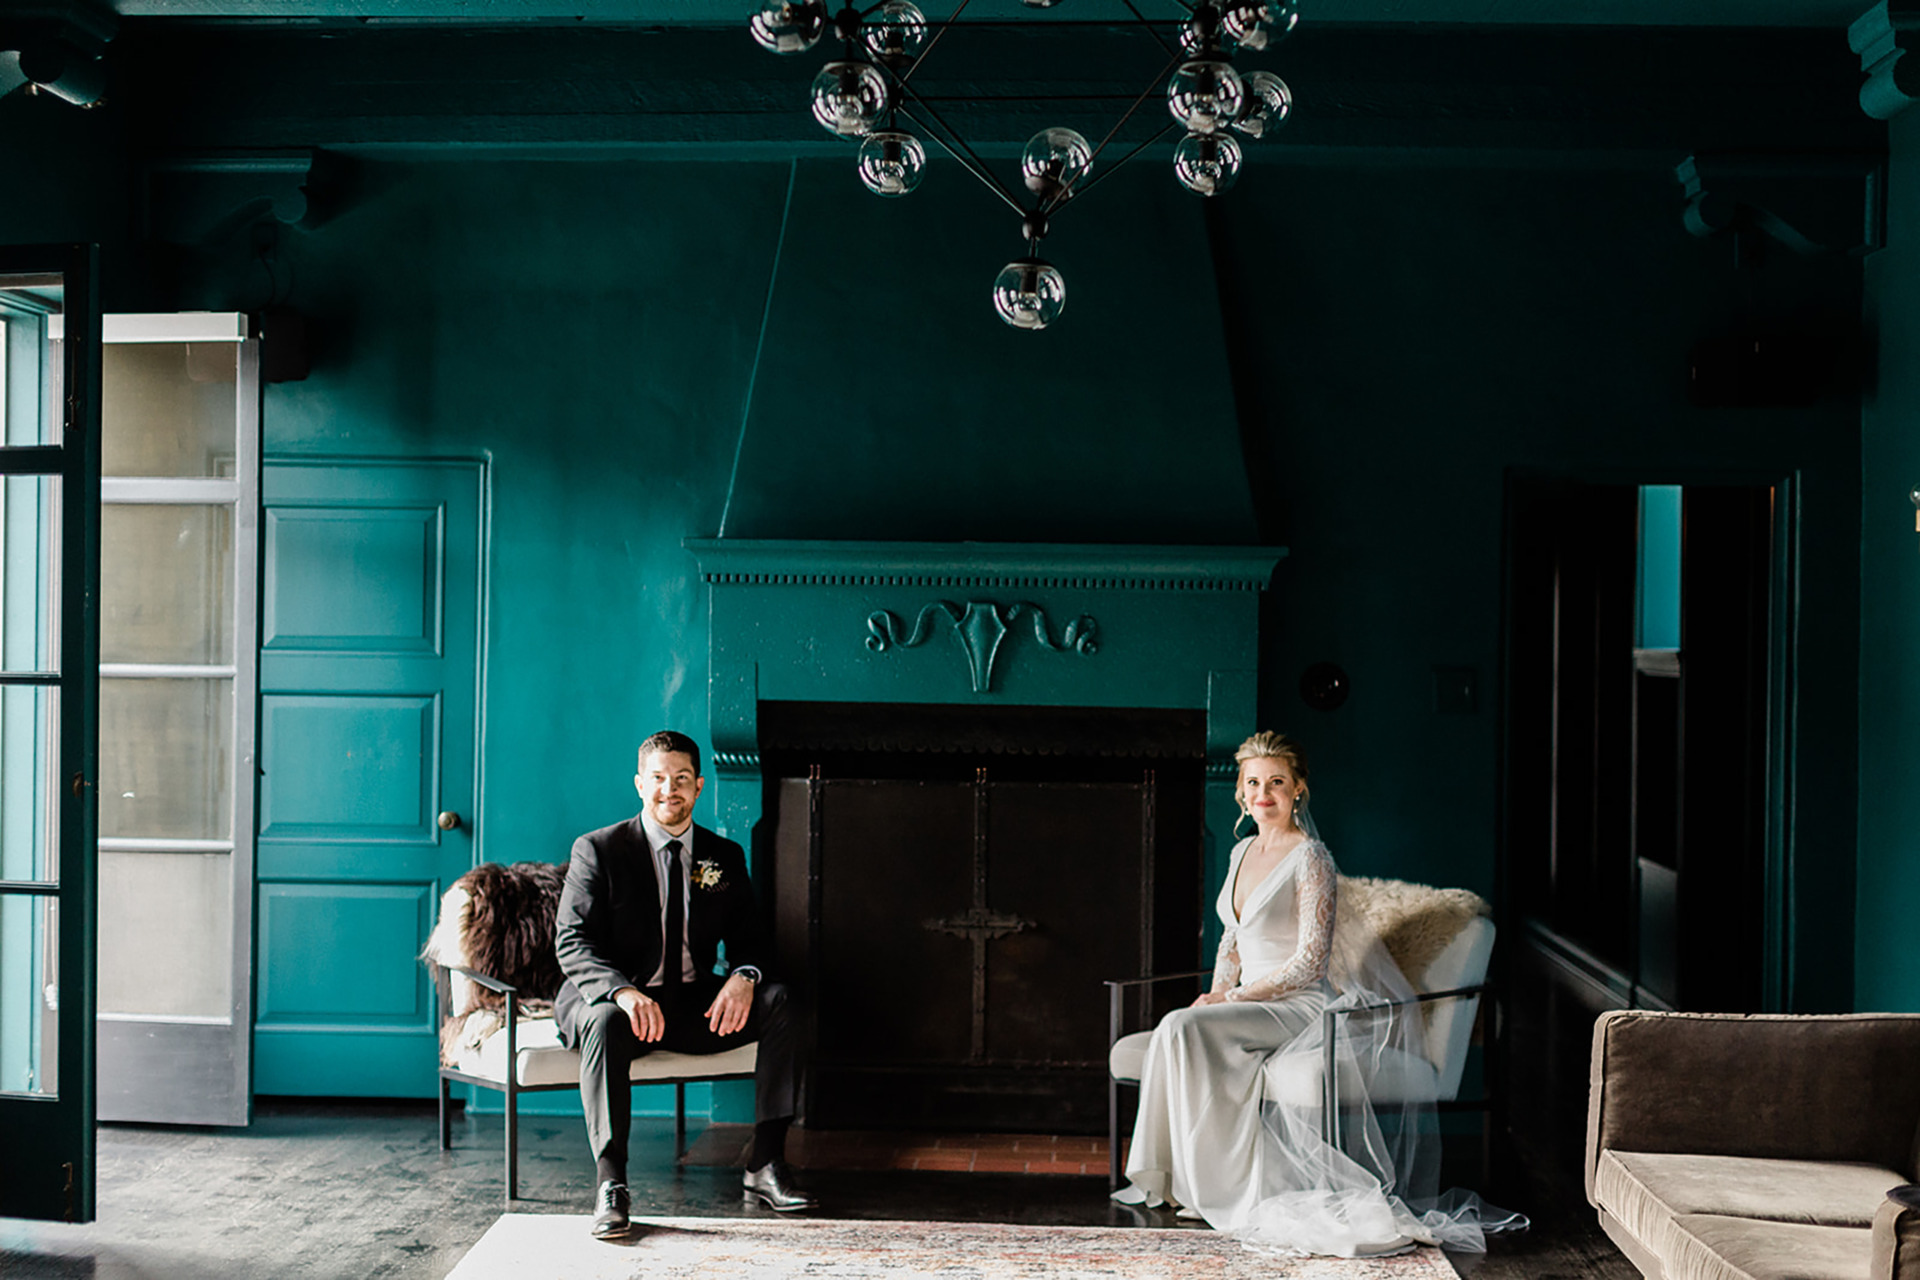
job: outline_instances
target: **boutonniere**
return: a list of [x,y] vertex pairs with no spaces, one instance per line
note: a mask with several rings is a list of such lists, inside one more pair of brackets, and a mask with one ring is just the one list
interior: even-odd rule
[[694,886],[706,891],[715,891],[723,886],[723,873],[719,864],[711,860],[701,859],[694,864],[691,882]]

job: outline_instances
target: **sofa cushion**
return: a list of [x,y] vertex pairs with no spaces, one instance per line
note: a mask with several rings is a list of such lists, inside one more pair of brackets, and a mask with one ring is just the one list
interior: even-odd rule
[[[579,1078],[579,1055],[559,1045],[555,1021],[548,1017],[520,1021],[516,1035],[517,1084],[525,1088],[549,1085],[577,1085]],[[748,1044],[716,1054],[699,1055],[657,1050],[634,1059],[629,1072],[629,1079],[637,1083],[726,1076],[752,1076],[757,1060],[757,1044]],[[465,1073],[504,1083],[506,1046],[505,1031],[503,1027],[484,1038],[478,1046],[460,1045],[452,1065]]]
[[1831,1226],[1869,1227],[1887,1191],[1905,1181],[1897,1172],[1868,1164],[1614,1151],[1602,1152],[1596,1182],[1597,1199],[1636,1235],[1649,1239],[1652,1217],[1704,1214]]
[[1664,1254],[1666,1280],[1860,1280],[1870,1274],[1872,1235],[1870,1228],[1812,1224],[1719,1215],[1693,1214],[1674,1219],[1674,1247]]

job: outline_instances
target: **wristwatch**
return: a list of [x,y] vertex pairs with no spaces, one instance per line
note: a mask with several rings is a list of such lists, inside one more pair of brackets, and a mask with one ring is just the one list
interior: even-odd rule
[[762,981],[762,973],[755,965],[741,965],[734,968],[729,976],[743,976],[751,983],[757,985]]

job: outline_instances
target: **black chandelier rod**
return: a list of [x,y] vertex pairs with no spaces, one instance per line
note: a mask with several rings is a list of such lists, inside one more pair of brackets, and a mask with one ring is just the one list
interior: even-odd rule
[[1171,57],[1177,56],[1173,47],[1165,40],[1136,6],[1132,0],[1123,0],[1124,5],[1134,16],[1138,21],[1139,25],[1151,35]]
[[[1027,212],[956,132],[918,95],[902,86],[908,97],[925,111],[929,119],[923,122],[907,105],[901,105],[898,109],[927,132],[929,137],[1016,212],[1024,216]],[[943,130],[952,136],[953,142],[949,143],[939,130]],[[939,131],[933,127],[937,122]]]
[[1066,197],[1051,207],[1056,211],[1060,206],[1088,192],[1142,151],[1158,142],[1170,132],[1178,128],[1178,122],[1170,121],[1150,137],[1140,143],[1112,164],[1105,167],[1104,171],[1090,179],[1083,187],[1079,187],[1068,193]]
[[[1087,163],[1087,171],[1091,175],[1096,160],[1100,157],[1117,133],[1164,81],[1166,77],[1185,56],[1182,51],[1174,51],[1173,56],[1109,130],[1092,152]],[[1099,177],[1093,177],[1084,188],[1066,190],[1058,197],[1046,203],[1045,210],[1049,212],[1056,210],[1097,183]],[[1147,144],[1143,144],[1111,167],[1116,168],[1123,164]],[[1173,125],[1169,125],[1157,132],[1149,142],[1156,141]]]
[[[947,22],[940,24],[927,44],[915,58],[913,64],[906,69],[905,73],[898,76],[898,82],[903,89],[944,35],[957,21],[971,0],[960,0]],[[879,0],[883,5],[886,0]]]

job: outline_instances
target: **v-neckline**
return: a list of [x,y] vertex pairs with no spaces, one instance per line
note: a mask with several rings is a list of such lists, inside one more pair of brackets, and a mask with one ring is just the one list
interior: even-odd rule
[[1304,835],[1288,850],[1250,890],[1246,902],[1236,909],[1233,900],[1239,876],[1244,869],[1247,852],[1258,837],[1251,837],[1236,866],[1228,887],[1229,894],[1228,905],[1236,928],[1244,923],[1247,908],[1251,907],[1267,885],[1311,840],[1310,836]]

